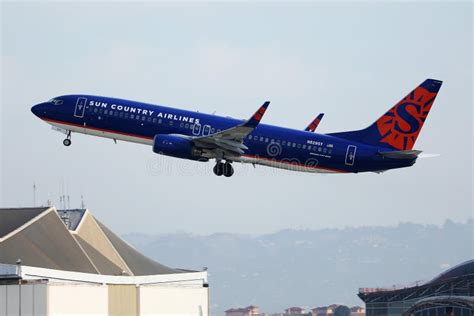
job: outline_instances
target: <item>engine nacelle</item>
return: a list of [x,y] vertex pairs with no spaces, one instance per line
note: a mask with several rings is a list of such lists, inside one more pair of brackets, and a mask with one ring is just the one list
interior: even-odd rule
[[190,140],[177,136],[162,134],[158,134],[154,136],[153,150],[155,153],[174,157],[193,160],[198,160],[207,161],[208,159],[202,157],[202,151],[194,146]]

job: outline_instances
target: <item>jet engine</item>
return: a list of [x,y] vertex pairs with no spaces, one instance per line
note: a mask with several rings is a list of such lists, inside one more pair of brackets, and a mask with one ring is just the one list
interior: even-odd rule
[[202,157],[202,150],[195,147],[193,143],[188,139],[182,137],[171,135],[161,134],[157,134],[154,138],[153,148],[153,152],[164,155],[180,158],[195,160],[207,161],[207,158]]

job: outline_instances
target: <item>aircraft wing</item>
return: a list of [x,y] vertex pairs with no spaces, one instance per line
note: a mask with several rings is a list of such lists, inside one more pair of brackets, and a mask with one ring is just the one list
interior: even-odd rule
[[324,115],[324,113],[320,113],[306,128],[305,131],[314,132],[318,126]]
[[231,128],[210,135],[195,137],[191,140],[199,147],[220,149],[235,154],[243,154],[245,149],[248,149],[243,143],[244,138],[252,132],[257,127],[270,103],[268,100],[254,113],[255,114],[243,123]]

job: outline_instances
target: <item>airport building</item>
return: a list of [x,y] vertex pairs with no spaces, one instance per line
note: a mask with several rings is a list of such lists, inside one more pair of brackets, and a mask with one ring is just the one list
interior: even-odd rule
[[0,316],[29,315],[197,315],[209,315],[209,291],[206,271],[194,271],[167,267],[144,256],[99,221],[87,210],[73,210],[59,211],[52,207],[41,208],[0,209]]
[[470,260],[454,267],[446,271],[428,282],[411,287],[386,289],[380,288],[360,288],[358,296],[366,303],[366,316],[393,316],[397,315],[412,316],[474,316],[474,260]]

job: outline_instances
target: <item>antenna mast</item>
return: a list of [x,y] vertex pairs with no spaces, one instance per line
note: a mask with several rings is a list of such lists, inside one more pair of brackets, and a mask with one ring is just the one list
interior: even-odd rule
[[34,181],[33,184],[33,207],[36,207],[36,185]]

